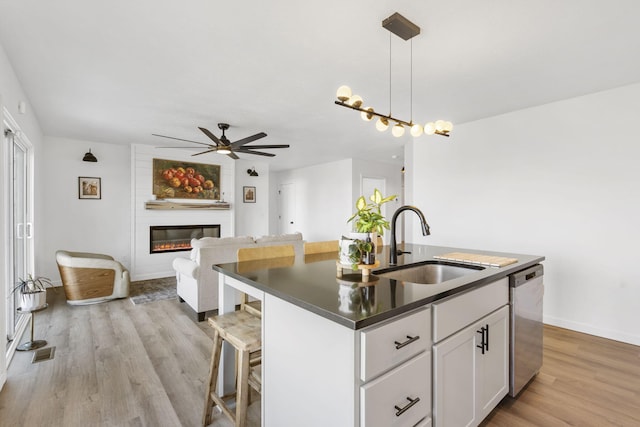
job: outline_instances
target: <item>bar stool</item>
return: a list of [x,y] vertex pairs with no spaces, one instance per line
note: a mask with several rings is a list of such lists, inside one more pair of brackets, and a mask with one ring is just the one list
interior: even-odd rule
[[337,253],[339,252],[339,240],[331,240],[329,241],[305,242],[304,245],[304,254],[307,255],[326,253],[332,252]]
[[[210,317],[207,322],[214,329],[213,350],[210,367],[210,374],[206,392],[205,405],[203,416],[203,426],[210,425],[213,407],[217,405],[226,416],[233,422],[236,427],[245,426],[249,399],[250,386],[261,393],[261,373],[258,366],[253,371],[250,362],[250,354],[261,349],[261,319],[245,311],[236,311],[230,313]],[[221,397],[216,390],[223,341],[229,343],[236,350],[236,392]],[[235,415],[229,408],[227,402],[235,396]]]

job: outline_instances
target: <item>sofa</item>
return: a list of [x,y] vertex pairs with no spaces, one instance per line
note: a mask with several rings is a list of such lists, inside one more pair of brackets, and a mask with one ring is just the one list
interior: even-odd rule
[[122,264],[109,255],[81,252],[75,252],[59,249],[56,253],[56,260],[62,281],[63,287],[68,304],[75,305],[81,305],[99,303],[119,298],[123,298],[129,296],[130,280],[129,273]]
[[304,243],[301,233],[278,235],[269,235],[256,238],[250,236],[217,238],[211,237],[205,237],[191,240],[191,250],[189,258],[175,258],[172,265],[176,273],[177,287],[177,293],[181,302],[186,302],[198,315],[199,322],[204,320],[206,311],[216,310],[218,306],[218,272],[212,269],[213,265],[237,261],[237,251],[241,248],[260,246],[283,245],[293,245],[296,257],[303,257]]

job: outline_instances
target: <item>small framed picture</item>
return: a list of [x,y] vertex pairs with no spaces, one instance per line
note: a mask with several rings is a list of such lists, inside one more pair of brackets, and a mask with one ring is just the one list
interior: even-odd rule
[[97,177],[78,177],[78,189],[79,199],[101,199],[101,178]]
[[256,187],[252,186],[244,186],[243,189],[243,202],[246,203],[255,203],[256,201]]

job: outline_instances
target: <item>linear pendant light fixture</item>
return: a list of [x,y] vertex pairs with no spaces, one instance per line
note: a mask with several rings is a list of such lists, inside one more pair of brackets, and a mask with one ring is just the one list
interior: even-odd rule
[[[403,135],[405,131],[405,126],[410,128],[410,134],[415,137],[421,136],[423,132],[428,135],[435,134],[448,137],[453,127],[452,122],[441,120],[426,123],[423,128],[422,124],[414,123],[412,118],[408,121],[396,118],[391,115],[391,111],[388,115],[381,114],[377,112],[371,107],[362,108],[363,100],[359,95],[352,95],[351,89],[347,86],[340,86],[337,91],[335,104],[361,112],[361,118],[366,121],[371,121],[374,116],[378,118],[376,125],[376,129],[384,133],[392,122],[395,122],[392,128],[392,133],[395,137],[399,137]],[[396,12],[394,14],[382,21],[382,26],[389,31],[406,41],[421,33],[420,28],[403,16]],[[411,71],[411,93],[412,91],[412,69]],[[391,87],[391,74],[389,86]]]

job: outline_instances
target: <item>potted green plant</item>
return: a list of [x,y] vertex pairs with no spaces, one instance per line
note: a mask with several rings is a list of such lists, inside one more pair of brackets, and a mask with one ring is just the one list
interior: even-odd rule
[[[373,193],[369,198],[369,203],[364,196],[360,196],[355,203],[356,212],[346,221],[354,224],[355,233],[351,233],[349,237],[342,236],[340,257],[341,263],[354,265],[353,258],[358,245],[355,240],[361,240],[360,246],[368,241],[372,244],[372,248],[367,252],[375,254],[373,247],[375,244],[378,235],[383,235],[385,229],[389,230],[390,226],[389,221],[385,218],[381,211],[381,206],[386,203],[395,199],[396,195],[384,197],[378,189],[374,189]],[[375,255],[368,257],[371,264],[375,262]],[[355,244],[356,248],[352,248]]]
[[384,235],[384,230],[390,228],[389,221],[381,214],[381,206],[386,203],[395,199],[397,196],[395,195],[384,197],[378,189],[374,189],[373,194],[369,197],[370,203],[367,202],[364,196],[360,196],[355,203],[356,211],[346,222],[353,222],[357,232],[362,233],[368,233],[375,232],[380,235]]
[[18,291],[20,292],[20,306],[22,312],[31,311],[43,307],[46,303],[46,286],[53,287],[51,280],[45,277],[34,277],[30,275],[25,279],[20,278],[15,287],[13,288],[12,293]]
[[369,237],[367,240],[355,239],[352,242],[348,247],[349,259],[353,269],[357,269],[358,264],[371,264],[375,263],[375,257],[374,246]]

